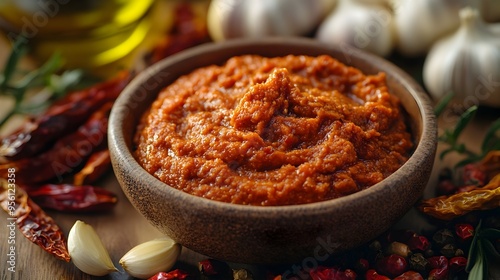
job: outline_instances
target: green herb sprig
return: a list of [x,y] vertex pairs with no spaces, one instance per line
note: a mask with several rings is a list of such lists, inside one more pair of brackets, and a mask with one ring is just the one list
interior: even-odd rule
[[500,262],[500,253],[496,251],[495,247],[491,240],[495,240],[500,239],[500,230],[489,228],[483,229],[480,221],[477,227],[470,247],[466,269],[469,274],[468,279],[488,279],[489,270],[489,264]]
[[[78,69],[65,71],[61,74],[57,74],[60,70],[63,64],[62,56],[58,53],[54,53],[40,68],[27,72],[19,68],[19,63],[21,59],[28,51],[26,40],[20,40],[16,41],[13,45],[12,50],[4,66],[3,71],[0,75],[0,95],[7,96],[14,100],[14,105],[0,120],[0,127],[4,125],[11,117],[17,114],[30,114],[38,112],[46,108],[50,103],[66,94],[72,88],[79,83],[83,75],[83,71]],[[25,100],[29,91],[43,92],[46,96],[40,101],[33,104],[26,104]]]
[[[457,122],[453,128],[447,129],[438,137],[438,141],[447,145],[447,148],[440,153],[440,159],[443,159],[448,153],[455,152],[466,156],[463,160],[458,162],[455,167],[460,167],[470,163],[476,162],[480,160],[491,151],[496,150],[500,150],[500,119],[498,119],[491,124],[487,130],[482,142],[480,152],[476,153],[471,150],[463,143],[458,140],[463,131],[475,116],[479,106],[472,106],[461,114]],[[436,115],[439,116],[444,110],[451,99],[452,94],[447,94],[435,108]]]

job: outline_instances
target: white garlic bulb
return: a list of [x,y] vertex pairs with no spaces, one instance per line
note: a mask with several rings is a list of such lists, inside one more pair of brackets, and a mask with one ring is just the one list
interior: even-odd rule
[[460,11],[461,24],[459,29],[454,34],[439,41],[433,46],[424,63],[423,76],[425,86],[433,98],[438,100],[451,91],[455,96],[455,106],[460,105],[462,109],[481,104],[491,106],[500,106],[500,35],[493,33],[491,28],[482,21],[477,10],[470,8],[465,8]]
[[117,271],[116,267],[114,266],[108,253],[97,234],[91,225],[90,225],[78,220],[75,222],[68,235],[68,250],[73,263],[78,268],[85,273],[95,276],[103,276],[111,272]]
[[166,237],[164,238],[156,239],[139,244],[130,250],[120,259],[119,263],[127,273],[134,277],[143,279],[151,277],[155,274],[162,271],[167,271],[173,267],[181,251],[181,246],[171,239]]
[[368,51],[381,56],[386,56],[392,51],[394,43],[393,21],[393,17],[390,10],[385,6],[377,4],[365,2],[367,0],[340,0],[337,8],[323,21],[319,27],[316,37],[320,41],[329,44],[336,45],[342,48],[347,45]]
[[335,0],[253,0],[249,1],[241,0],[212,0],[208,8],[207,21],[207,28],[213,40],[218,41],[231,38],[244,37],[287,36],[297,36],[306,34],[316,27],[326,14],[335,5]]
[[467,2],[466,0],[392,0],[392,8],[394,12],[395,29],[396,35],[396,47],[401,54],[408,56],[416,56],[425,54],[436,41],[444,36],[448,33],[452,32],[458,28],[460,21],[458,14],[459,10],[465,6]]

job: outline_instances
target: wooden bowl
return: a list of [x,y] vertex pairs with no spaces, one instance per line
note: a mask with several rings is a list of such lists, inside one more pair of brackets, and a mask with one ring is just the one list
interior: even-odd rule
[[[417,201],[426,186],[433,165],[437,141],[437,127],[432,105],[427,95],[417,83],[402,70],[385,60],[355,49],[327,46],[310,39],[298,38],[274,38],[262,40],[239,39],[222,43],[212,43],[193,48],[167,58],[140,73],[122,93],[116,102],[111,114],[108,136],[114,171],[124,192],[135,208],[157,228],[184,246],[202,254],[226,261],[244,263],[265,263],[318,262],[324,260],[330,255],[356,247],[384,232],[402,217]],[[409,115],[410,125],[416,146],[414,152],[406,163],[390,176],[379,183],[365,190],[343,197],[327,201],[300,205],[267,207],[238,205],[214,201],[185,193],[163,183],[144,170],[132,155],[132,139],[140,117],[157,96],[158,92],[177,78],[197,68],[213,64],[221,64],[231,57],[245,54],[255,54],[271,57],[293,54],[314,56],[328,54],[346,64],[360,69],[368,75],[382,71],[387,74],[387,81],[390,91],[401,99],[403,106]]]

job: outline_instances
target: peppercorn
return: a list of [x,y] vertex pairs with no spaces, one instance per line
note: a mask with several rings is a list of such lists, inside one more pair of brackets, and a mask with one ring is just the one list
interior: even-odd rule
[[427,259],[420,253],[416,253],[416,254],[411,255],[409,259],[409,268],[416,271],[422,272],[426,271],[426,270],[429,265],[429,263]]
[[465,254],[463,250],[459,248],[460,249],[457,249],[455,253],[455,257],[464,256]]
[[456,253],[457,249],[456,245],[452,244],[446,244],[441,248],[440,253],[444,256],[448,258],[454,257]]
[[433,239],[436,244],[440,247],[442,247],[447,244],[451,244],[455,242],[455,239],[453,233],[448,229],[440,229],[434,234],[432,239]]
[[453,182],[453,181],[449,179],[447,180],[443,180],[439,182],[436,188],[436,195],[440,196],[443,195],[450,195],[456,193],[458,188]]
[[461,242],[465,242],[471,240],[473,240],[472,239],[474,235],[474,228],[472,225],[468,224],[456,224],[455,227],[455,232]]
[[466,185],[483,186],[485,183],[486,179],[486,175],[484,171],[480,170],[478,166],[474,164],[468,164],[463,167],[462,178],[463,183]]
[[385,251],[387,255],[396,254],[406,258],[411,252],[408,246],[409,245],[404,244],[400,242],[394,241],[388,245]]
[[248,270],[242,268],[240,269],[234,269],[233,272],[233,279],[236,280],[253,280],[253,276],[252,275]]
[[369,269],[365,274],[365,279],[368,280],[390,280],[390,278],[383,275],[378,274],[376,270],[374,269]]
[[425,249],[424,256],[427,258],[435,256],[435,251],[432,249],[430,248],[426,250]]
[[424,280],[424,279],[420,273],[413,271],[407,271],[395,278],[393,279],[396,280]]
[[407,270],[408,266],[407,262],[405,258],[399,255],[393,254],[390,255],[382,258],[377,261],[376,265],[377,271],[381,272],[384,275],[386,275],[392,278],[396,277],[401,274]]
[[380,251],[382,248],[382,246],[380,242],[381,241],[375,240],[370,243],[369,248],[373,251]]
[[411,251],[415,250],[422,251],[422,252],[426,250],[430,247],[430,243],[428,239],[425,236],[421,235],[414,235],[409,239],[407,243]]
[[198,265],[199,270],[202,275],[207,277],[210,279],[232,279],[233,274],[231,269],[227,263],[213,259],[207,259],[200,261]]
[[464,257],[454,257],[449,260],[449,267],[451,271],[455,272],[459,272],[465,269],[465,268],[467,264],[467,259]]

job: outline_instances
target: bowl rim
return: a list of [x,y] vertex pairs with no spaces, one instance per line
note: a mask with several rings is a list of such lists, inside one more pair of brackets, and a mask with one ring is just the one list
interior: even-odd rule
[[[134,176],[143,175],[142,180],[157,191],[173,196],[194,207],[217,209],[227,214],[244,212],[249,215],[268,216],[265,214],[276,214],[277,210],[282,211],[300,213],[306,216],[313,213],[317,214],[330,211],[344,204],[350,204],[364,197],[369,197],[381,191],[390,180],[394,180],[406,174],[411,174],[411,166],[421,166],[427,156],[433,155],[437,145],[437,124],[430,98],[419,84],[406,72],[388,60],[358,49],[343,46],[339,47],[325,44],[313,39],[300,37],[271,37],[263,39],[244,38],[227,40],[223,42],[211,42],[190,48],[165,58],[149,67],[146,71],[140,72],[127,86],[116,100],[110,115],[108,134],[108,144],[120,158],[128,159],[120,162]],[[235,204],[217,201],[187,193],[170,186],[158,179],[148,172],[137,162],[125,140],[125,136],[122,126],[119,122],[124,119],[126,110],[120,110],[120,107],[126,107],[128,102],[142,83],[168,66],[184,60],[189,57],[202,55],[223,49],[230,49],[242,47],[249,44],[258,45],[263,47],[279,44],[296,44],[326,50],[346,52],[370,63],[398,81],[404,88],[411,89],[409,92],[417,106],[421,119],[421,134],[417,144],[408,160],[393,173],[380,182],[358,192],[337,198],[324,201],[296,205],[264,206]],[[134,116],[135,121],[142,116],[143,111],[140,116]]]

